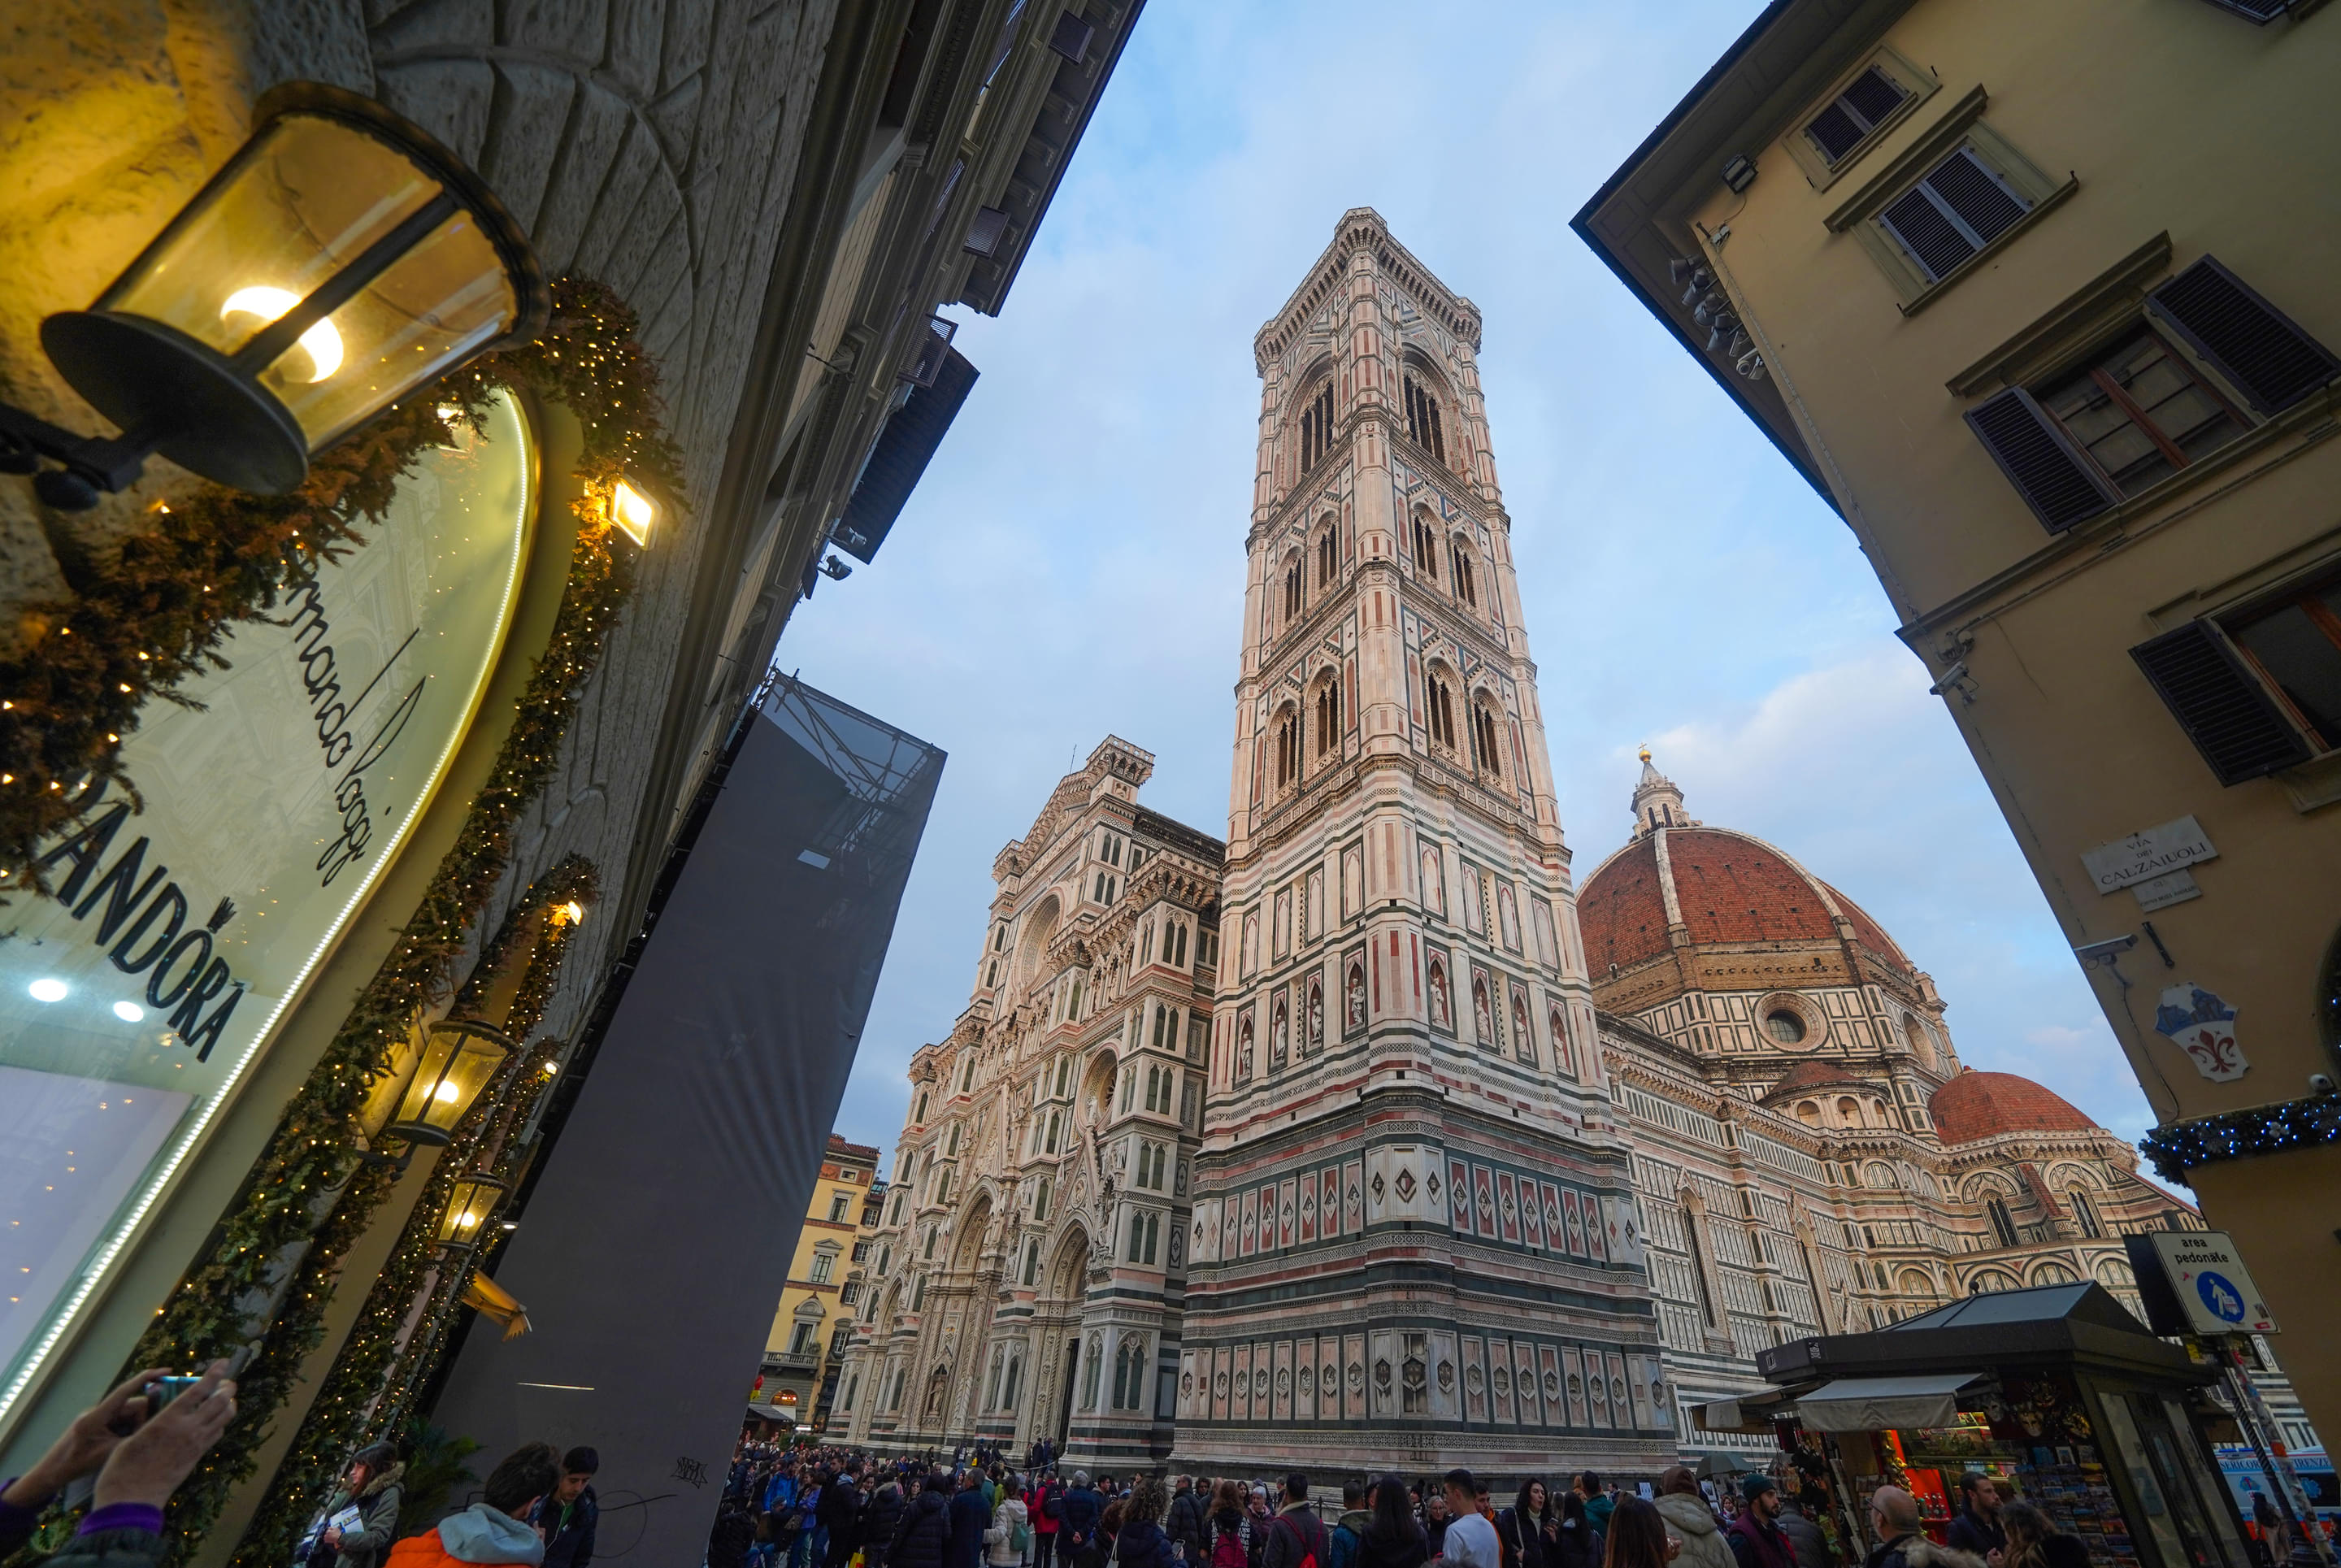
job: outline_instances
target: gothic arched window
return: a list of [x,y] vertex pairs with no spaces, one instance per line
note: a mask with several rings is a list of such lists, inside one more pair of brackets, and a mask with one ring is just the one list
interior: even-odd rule
[[2018,1233],[2005,1202],[1997,1195],[1987,1198],[1985,1207],[1997,1246],[2005,1248],[2017,1245],[2019,1241]]
[[1429,731],[1433,745],[1452,753],[1457,747],[1451,691],[1448,683],[1440,674],[1433,674],[1428,677],[1426,707]]
[[1477,608],[1477,587],[1472,557],[1464,544],[1458,539],[1450,544],[1453,591],[1457,599],[1466,605]]
[[1319,689],[1316,704],[1316,754],[1320,758],[1338,752],[1342,723],[1340,688],[1338,675],[1328,676]]
[[1418,509],[1412,515],[1412,552],[1418,569],[1427,580],[1435,582],[1439,578],[1437,536],[1427,513]]
[[1333,421],[1333,394],[1331,382],[1329,376],[1304,402],[1300,423],[1300,473],[1305,476],[1330,449]]
[[1284,577],[1284,618],[1288,626],[1300,617],[1304,605],[1304,584],[1300,558],[1297,553],[1288,557]]
[[1470,714],[1471,733],[1471,762],[1475,770],[1499,780],[1503,777],[1497,721],[1494,713],[1485,702],[1474,702]]
[[1403,376],[1403,387],[1409,435],[1414,442],[1441,462],[1445,461],[1441,413],[1438,399],[1411,375]]
[[2077,1186],[2068,1191],[2068,1199],[2075,1219],[2087,1237],[2096,1239],[2101,1237],[2102,1230],[2094,1205],[2087,1193]]
[[1275,751],[1274,778],[1276,789],[1280,792],[1290,787],[1298,779],[1300,762],[1300,714],[1296,709],[1288,706],[1280,712],[1273,724]]
[[1335,527],[1329,522],[1320,534],[1318,550],[1320,583],[1320,589],[1330,590],[1334,585],[1339,574],[1339,548]]

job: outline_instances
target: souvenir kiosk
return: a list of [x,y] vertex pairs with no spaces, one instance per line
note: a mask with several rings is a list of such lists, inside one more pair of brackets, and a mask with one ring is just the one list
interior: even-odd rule
[[1694,1415],[1706,1430],[1772,1430],[1789,1469],[1811,1476],[1838,1524],[1869,1545],[1866,1500],[1880,1485],[1902,1486],[1918,1501],[1926,1532],[1939,1543],[1958,1503],[1958,1476],[1970,1470],[1993,1477],[2003,1497],[2021,1497],[2086,1543],[2091,1562],[2106,1568],[2254,1568],[2206,1432],[2226,1416],[2203,1394],[2220,1373],[2150,1333],[2097,1283],[2071,1283],[1975,1296],[1878,1332],[1799,1340],[1760,1353],[1757,1363],[1773,1388],[1698,1408]]

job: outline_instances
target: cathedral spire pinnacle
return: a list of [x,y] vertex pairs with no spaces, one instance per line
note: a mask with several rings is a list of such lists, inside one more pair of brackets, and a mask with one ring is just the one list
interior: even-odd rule
[[1631,799],[1631,811],[1636,822],[1634,836],[1639,838],[1663,827],[1697,825],[1687,814],[1681,790],[1656,768],[1649,747],[1646,744],[1638,751],[1642,768]]

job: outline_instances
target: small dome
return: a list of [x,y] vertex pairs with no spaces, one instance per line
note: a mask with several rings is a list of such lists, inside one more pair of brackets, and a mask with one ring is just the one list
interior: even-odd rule
[[2010,1074],[1971,1070],[1960,1073],[1933,1094],[1929,1107],[1938,1134],[1945,1144],[1962,1144],[2015,1132],[2068,1132],[2095,1130],[2093,1121],[2054,1092],[2028,1079]]

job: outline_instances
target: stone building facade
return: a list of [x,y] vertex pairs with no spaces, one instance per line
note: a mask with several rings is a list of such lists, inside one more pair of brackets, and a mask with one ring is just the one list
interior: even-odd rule
[[878,1450],[943,1451],[981,1441],[1028,1443],[1041,1435],[1101,1462],[1148,1463],[1168,1452],[1193,1163],[1202,1124],[1205,1060],[1218,965],[1222,844],[1138,804],[1153,756],[1111,737],[1056,788],[1031,830],[995,858],[997,890],[976,964],[971,1004],[948,1037],[913,1056],[911,1105],[877,1244],[873,1288],[856,1327],[832,1429]]

